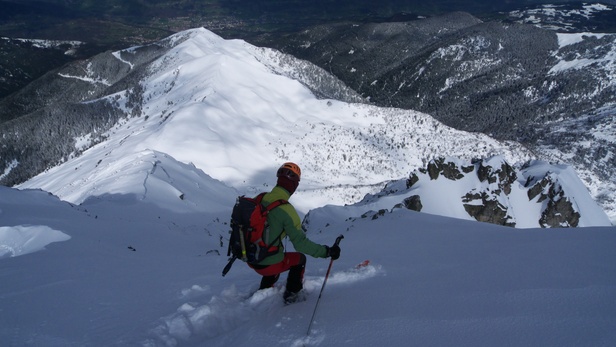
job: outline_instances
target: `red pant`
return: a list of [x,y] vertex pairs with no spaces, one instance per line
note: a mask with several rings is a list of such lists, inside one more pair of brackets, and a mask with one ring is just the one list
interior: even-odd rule
[[257,273],[263,276],[260,287],[260,289],[270,288],[275,284],[282,272],[289,270],[286,286],[287,290],[295,293],[300,291],[303,287],[303,280],[306,258],[304,254],[297,252],[289,252],[284,254],[284,258],[281,262],[267,266],[251,266]]

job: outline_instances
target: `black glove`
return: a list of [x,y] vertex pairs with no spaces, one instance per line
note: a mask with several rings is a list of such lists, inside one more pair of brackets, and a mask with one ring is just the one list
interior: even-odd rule
[[341,251],[339,246],[335,244],[334,245],[330,247],[326,246],[327,250],[327,255],[329,258],[330,256],[332,260],[336,260],[340,257],[340,253]]

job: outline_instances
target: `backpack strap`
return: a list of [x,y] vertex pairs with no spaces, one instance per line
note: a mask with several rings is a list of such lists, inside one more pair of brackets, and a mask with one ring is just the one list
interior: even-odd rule
[[[270,211],[279,206],[288,203],[288,201],[283,199],[279,199],[271,203],[267,206],[266,205],[264,215],[267,215]],[[264,196],[267,193],[260,193],[255,199],[258,204],[261,204]]]
[[[271,203],[267,206],[265,208],[263,212],[263,216],[268,216],[269,212],[278,207],[281,205],[289,203],[288,202],[288,201],[283,199],[279,199]],[[276,242],[281,241],[282,232],[277,238],[273,240],[271,244],[267,244],[268,251],[269,250],[270,250]],[[258,195],[255,199],[257,203],[262,205],[262,200],[266,193],[264,192]]]

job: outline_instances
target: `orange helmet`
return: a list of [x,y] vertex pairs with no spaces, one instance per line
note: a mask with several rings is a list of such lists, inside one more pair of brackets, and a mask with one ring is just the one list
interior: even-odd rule
[[277,177],[285,176],[294,181],[298,181],[299,183],[301,176],[301,171],[300,167],[296,164],[291,162],[286,162],[278,169],[277,173]]

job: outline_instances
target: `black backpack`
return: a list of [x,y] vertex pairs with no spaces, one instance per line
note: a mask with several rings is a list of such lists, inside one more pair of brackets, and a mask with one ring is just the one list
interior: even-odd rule
[[244,196],[239,196],[232,210],[230,226],[231,224],[230,237],[227,256],[231,256],[228,264],[223,270],[222,276],[225,276],[236,259],[240,259],[245,262],[251,264],[257,264],[267,257],[278,252],[278,247],[273,245],[279,240],[280,236],[270,244],[266,244],[267,236],[267,216],[271,210],[283,204],[289,203],[285,200],[278,200],[271,203],[266,207],[261,204],[263,197],[266,193],[261,193],[255,198],[251,198]]

